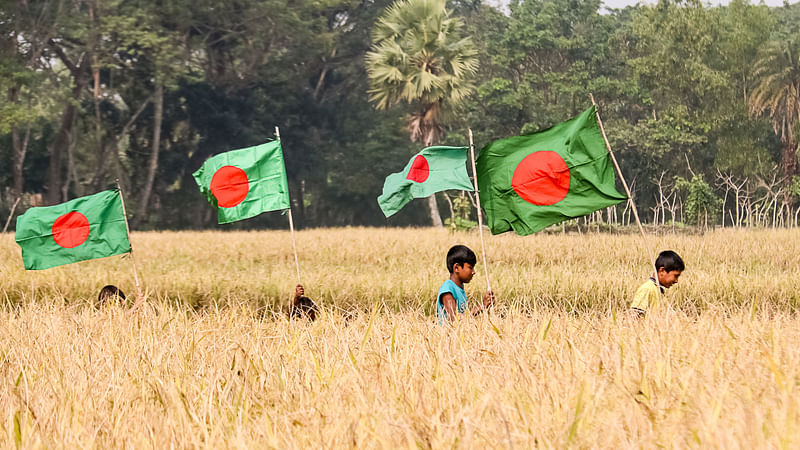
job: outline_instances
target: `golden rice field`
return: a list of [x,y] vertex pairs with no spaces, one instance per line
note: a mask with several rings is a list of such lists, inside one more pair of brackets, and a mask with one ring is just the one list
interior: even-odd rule
[[[646,248],[638,235],[583,234],[487,237],[488,270],[499,303],[491,313],[443,328],[434,321],[434,294],[447,275],[443,258],[450,245],[463,242],[479,254],[478,274],[466,291],[476,301],[486,287],[478,233],[451,234],[445,230],[348,228],[302,231],[297,234],[302,280],[308,294],[325,308],[318,322],[289,321],[283,311],[297,282],[289,232],[139,232],[131,236],[148,303],[135,315],[117,304],[95,308],[94,299],[103,284],[118,284],[129,296],[135,291],[130,260],[117,257],[26,273],[11,234],[0,235],[0,448],[398,448],[643,448],[665,447],[798,448],[800,439],[800,321],[797,313],[800,283],[800,230],[718,231],[703,235],[654,235]],[[687,262],[687,271],[665,297],[668,306],[643,320],[633,320],[624,309],[635,288],[648,276],[656,248],[676,250]]]

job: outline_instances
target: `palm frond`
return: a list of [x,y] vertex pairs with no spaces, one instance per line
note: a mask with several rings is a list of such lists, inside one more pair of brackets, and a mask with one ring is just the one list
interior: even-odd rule
[[761,115],[767,113],[772,123],[774,129],[784,144],[794,145],[797,140],[798,127],[800,123],[800,34],[793,38],[770,42],[761,52],[753,72],[758,81],[749,100],[749,107],[751,115]]
[[381,110],[401,102],[418,103],[421,112],[414,125],[410,121],[409,130],[416,139],[422,141],[437,134],[435,122],[424,118],[434,111],[437,115],[445,103],[457,103],[468,97],[474,88],[471,81],[478,69],[477,51],[471,39],[460,34],[463,24],[460,19],[451,17],[445,7],[445,0],[403,0],[393,3],[379,20],[372,32],[373,44],[365,59],[369,81],[370,100]]

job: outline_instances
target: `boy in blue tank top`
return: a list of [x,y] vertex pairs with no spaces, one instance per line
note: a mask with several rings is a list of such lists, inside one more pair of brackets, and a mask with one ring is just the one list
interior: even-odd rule
[[[458,314],[467,313],[467,298],[464,288],[464,283],[469,283],[475,274],[476,256],[474,252],[464,245],[455,245],[448,252],[446,260],[447,267],[451,277],[444,282],[440,288],[437,298],[437,316],[440,323],[456,319]],[[489,290],[484,296],[482,304],[474,306],[470,312],[472,316],[483,311],[493,304],[495,295]]]

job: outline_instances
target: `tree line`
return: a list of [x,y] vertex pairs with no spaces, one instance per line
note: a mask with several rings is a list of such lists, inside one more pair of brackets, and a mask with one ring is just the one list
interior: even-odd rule
[[[467,130],[472,128],[478,148],[492,140],[546,128],[580,113],[590,105],[589,93],[597,99],[610,141],[646,222],[714,226],[797,226],[800,213],[800,181],[797,154],[800,131],[800,4],[769,7],[740,0],[714,7],[695,1],[662,0],[655,4],[607,10],[599,0],[517,0],[501,10],[481,0],[451,0],[443,7],[392,15],[392,0],[1,0],[0,19],[0,219],[31,206],[52,204],[105,189],[119,179],[136,229],[188,229],[215,227],[215,211],[208,206],[190,175],[211,155],[227,150],[255,145],[273,138],[274,126],[280,126],[295,220],[299,226],[381,225],[425,225],[464,211],[461,193],[442,193],[426,202],[416,201],[387,221],[375,202],[387,174],[399,171],[424,144],[467,145]],[[286,226],[280,214],[266,214],[228,228]],[[591,220],[624,224],[627,206],[594,215]],[[426,30],[439,30],[435,40]]]

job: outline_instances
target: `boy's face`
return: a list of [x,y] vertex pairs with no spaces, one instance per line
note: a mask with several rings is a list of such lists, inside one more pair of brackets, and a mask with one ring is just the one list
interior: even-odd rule
[[453,274],[457,276],[459,280],[463,283],[469,283],[475,274],[474,267],[468,263],[462,264],[454,264],[453,269]]
[[677,270],[667,271],[663,267],[659,267],[658,272],[659,284],[665,288],[669,288],[677,283],[682,271]]

